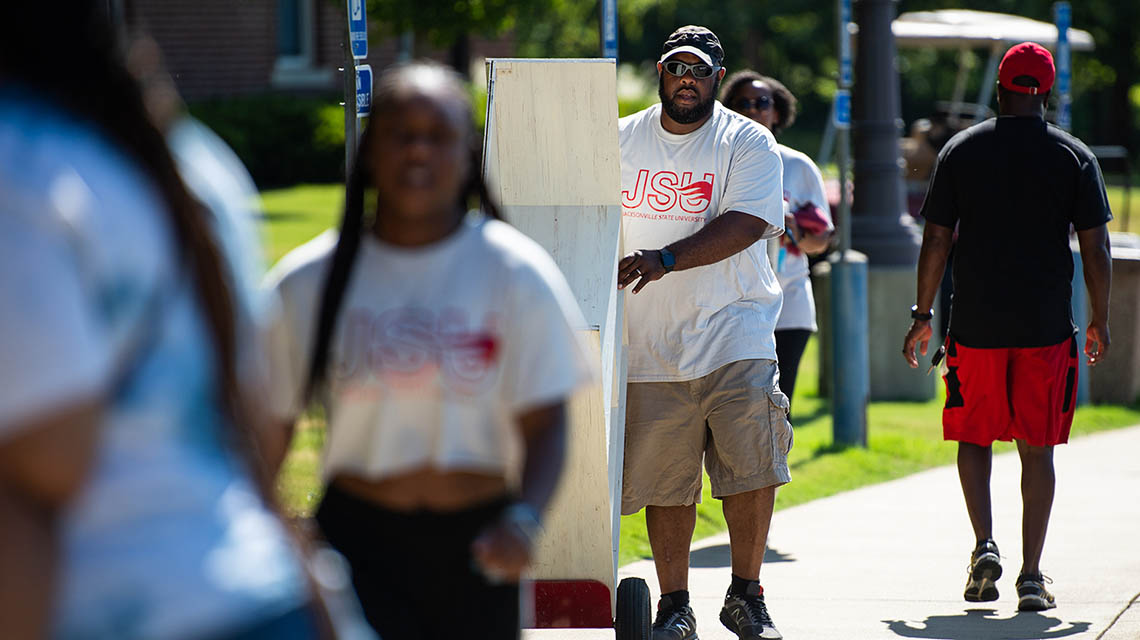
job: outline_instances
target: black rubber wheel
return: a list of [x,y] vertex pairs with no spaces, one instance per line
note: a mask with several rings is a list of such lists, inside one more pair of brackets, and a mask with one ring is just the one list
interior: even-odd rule
[[621,581],[617,590],[617,598],[615,624],[616,640],[649,640],[651,624],[651,606],[649,589],[645,581],[639,578],[626,578]]

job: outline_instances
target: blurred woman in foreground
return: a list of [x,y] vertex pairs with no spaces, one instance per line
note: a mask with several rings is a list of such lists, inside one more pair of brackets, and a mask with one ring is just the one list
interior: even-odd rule
[[[361,142],[339,235],[328,232],[287,255],[269,276],[285,310],[274,347],[275,414],[291,426],[313,395],[324,406],[329,426],[323,457],[327,489],[316,518],[328,541],[348,558],[365,615],[385,640],[448,638],[514,639],[519,633],[519,576],[531,560],[542,511],[556,486],[563,460],[567,397],[592,374],[575,331],[586,326],[566,281],[544,249],[502,221],[486,195],[472,151],[475,135],[467,92],[456,74],[434,64],[417,63],[390,68],[378,79],[372,116]],[[467,212],[468,200],[481,197],[486,215]],[[375,190],[375,210],[366,209],[365,186]]]
[[0,523],[0,614],[6,638],[314,638],[317,627],[302,569],[282,524],[274,515],[255,417],[248,409],[237,365],[243,345],[236,324],[244,301],[235,297],[235,259],[222,253],[205,209],[188,193],[159,129],[149,120],[140,88],[123,64],[102,2],[75,0],[58,3],[0,3]]

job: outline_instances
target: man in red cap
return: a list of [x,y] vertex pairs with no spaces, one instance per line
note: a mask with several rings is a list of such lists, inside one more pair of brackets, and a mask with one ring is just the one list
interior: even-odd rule
[[943,413],[944,439],[958,441],[958,470],[968,512],[977,539],[964,596],[970,602],[997,600],[996,581],[1002,574],[998,549],[993,539],[989,484],[992,442],[1016,440],[1022,464],[1023,560],[1016,583],[1021,611],[1039,611],[1056,606],[1039,566],[1054,493],[1053,446],[1067,441],[1074,411],[1077,376],[1077,330],[1071,315],[1073,264],[1069,242],[1070,227],[1076,230],[1092,312],[1084,352],[1091,367],[1105,359],[1109,344],[1108,313],[1111,261],[1106,223],[1112,219],[1097,159],[1081,141],[1043,120],[1055,73],[1052,57],[1044,47],[1028,42],[1011,47],[1000,63],[998,89],[999,116],[959,132],[941,151],[921,213],[926,221],[917,274],[917,298],[902,352],[912,367],[917,367],[916,344],[923,355],[932,336],[931,310],[957,225],[959,230],[953,268],[954,296],[946,347],[946,405]]

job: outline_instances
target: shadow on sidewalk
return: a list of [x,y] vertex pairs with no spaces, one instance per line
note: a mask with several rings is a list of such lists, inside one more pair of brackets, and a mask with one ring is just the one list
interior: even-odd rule
[[[731,566],[730,546],[726,544],[720,544],[693,550],[690,554],[690,568],[721,568]],[[768,547],[765,551],[763,563],[790,562],[795,562],[794,558],[790,555]]]
[[941,615],[928,617],[921,625],[914,626],[903,620],[883,620],[889,630],[901,637],[940,640],[1031,640],[1061,638],[1085,632],[1092,624],[1088,622],[1064,622],[1057,618],[1034,612],[1019,612],[1009,618],[998,618],[995,609],[971,609],[960,615]]

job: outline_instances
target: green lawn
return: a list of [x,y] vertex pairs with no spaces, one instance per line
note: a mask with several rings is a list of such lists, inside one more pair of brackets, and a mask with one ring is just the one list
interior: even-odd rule
[[1124,206],[1125,200],[1125,191],[1123,186],[1109,185],[1106,189],[1111,209],[1114,215],[1114,219],[1109,225],[1111,231],[1127,231],[1133,233],[1140,233],[1140,180],[1134,180],[1128,200],[1130,207],[1126,213]]
[[344,199],[344,186],[339,184],[299,185],[291,188],[265,191],[261,193],[264,226],[263,231],[267,259],[271,265],[291,249],[314,237],[326,229],[337,226],[341,217]]
[[[868,448],[842,448],[833,446],[828,401],[817,396],[817,342],[812,339],[802,361],[794,402],[795,443],[789,461],[794,481],[779,491],[776,508],[781,509],[858,487],[881,482],[954,461],[956,446],[942,441],[940,422],[942,397],[923,403],[871,403],[868,413]],[[274,261],[293,247],[338,223],[344,197],[341,185],[304,185],[290,189],[263,192],[268,257]],[[283,501],[289,511],[302,515],[311,514],[320,498],[319,451],[324,441],[324,422],[321,414],[307,415],[300,425],[278,484]],[[1140,423],[1140,407],[1088,406],[1077,409],[1072,435],[1076,436]],[[642,514],[623,517],[620,560],[622,564],[650,555]],[[709,496],[707,478],[704,499],[698,509],[697,538],[709,535],[725,529],[720,503]],[[1140,217],[1140,188],[1133,195],[1133,206]],[[1012,451],[1012,445],[999,443],[994,451]]]
[[[338,184],[300,185],[292,188],[266,191],[261,194],[265,222],[264,229],[268,260],[272,264],[291,249],[313,237],[322,231],[339,223],[344,201],[343,185]],[[1107,191],[1111,207],[1116,217],[1109,227],[1114,231],[1125,231],[1140,232],[1140,183],[1133,187],[1130,198],[1131,208],[1127,230],[1124,225],[1124,188],[1119,186],[1108,186]]]

